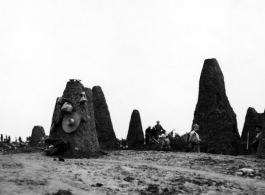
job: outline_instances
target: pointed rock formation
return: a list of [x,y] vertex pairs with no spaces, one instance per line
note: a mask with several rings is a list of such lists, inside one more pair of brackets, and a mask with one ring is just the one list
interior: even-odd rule
[[93,102],[95,117],[96,128],[99,142],[101,149],[106,150],[116,150],[120,149],[119,147],[113,127],[110,115],[104,94],[100,86],[94,86],[92,90],[93,96]]
[[33,128],[30,140],[30,146],[33,147],[38,147],[39,142],[41,141],[42,137],[45,137],[45,132],[43,127],[41,126],[34,126],[34,128]]
[[[64,114],[61,111],[61,106],[57,102],[56,104],[53,116],[52,122],[52,126],[50,133],[50,138],[61,138],[69,142],[70,142],[70,146],[66,149],[65,149],[61,155],[68,158],[88,158],[94,156],[98,156],[99,152],[99,145],[96,131],[95,126],[95,122],[92,114],[91,107],[91,98],[88,98],[88,101],[80,102],[80,98],[85,94],[82,92],[88,93],[88,89],[87,89],[77,80],[70,80],[67,84],[62,97],[70,101],[73,105],[73,109],[72,113],[77,113],[81,120],[80,124],[78,125],[77,129],[72,132],[68,133],[63,128],[62,126]],[[72,128],[71,126],[68,127]]]
[[197,124],[201,127],[198,132],[202,141],[201,146],[201,151],[205,152],[221,154],[229,154],[236,155],[240,153],[240,138],[237,126],[236,114],[234,112],[231,106],[227,97],[225,88],[224,77],[222,72],[216,59],[207,59],[204,63],[200,78],[199,89],[199,93],[198,100],[194,114],[193,124]]
[[[246,114],[245,121],[241,137],[242,149],[243,154],[250,154],[254,153],[253,147],[252,149],[250,145],[253,141],[254,141],[257,134],[257,133],[255,130],[255,126],[258,125],[262,127],[264,125],[265,119],[265,114],[263,113],[257,113],[255,109],[250,107],[249,107]],[[248,139],[249,139],[248,142],[248,151],[247,148],[247,140]],[[249,138],[248,137],[248,133],[249,134]]]
[[143,147],[144,145],[144,135],[142,127],[140,115],[138,110],[133,110],[131,117],[130,123],[129,125],[129,129],[127,137],[128,148],[131,149],[139,149]]

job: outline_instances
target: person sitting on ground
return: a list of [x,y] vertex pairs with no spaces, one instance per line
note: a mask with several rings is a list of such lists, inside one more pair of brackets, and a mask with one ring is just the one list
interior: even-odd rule
[[149,144],[150,137],[151,131],[151,126],[149,126],[145,131],[145,137],[146,139],[145,140],[146,144]]
[[195,152],[200,152],[200,148],[199,145],[201,141],[201,139],[200,139],[198,134],[199,133],[195,132],[199,130],[199,126],[198,124],[194,124],[192,127],[192,129],[188,135],[187,145],[188,147],[188,151]]
[[170,143],[170,139],[165,135],[167,134],[162,134],[160,138],[162,143],[161,144],[161,151],[171,151]]
[[45,142],[48,147],[46,150],[45,148],[46,154],[50,156],[56,154],[54,153],[58,153],[65,149],[69,147],[70,143],[65,140],[60,138],[54,138],[56,139],[49,138],[48,136],[45,138]]
[[251,143],[252,148],[253,146],[254,152],[255,154],[257,151],[258,146],[260,141],[261,135],[261,133],[262,127],[258,125],[256,125],[255,128],[255,130],[257,134],[254,141]]

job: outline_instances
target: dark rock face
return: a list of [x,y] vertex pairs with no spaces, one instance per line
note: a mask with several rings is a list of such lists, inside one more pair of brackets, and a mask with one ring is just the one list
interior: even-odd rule
[[104,94],[100,86],[94,86],[92,90],[93,96],[93,103],[95,118],[96,129],[98,137],[100,147],[104,150],[116,150],[120,149],[119,147],[113,127],[110,115]]
[[202,141],[201,146],[201,151],[205,152],[221,154],[229,154],[236,155],[240,153],[240,138],[239,133],[237,128],[237,124],[236,115],[233,110],[226,95],[225,85],[224,81],[224,77],[222,72],[216,59],[206,59],[201,74],[199,86],[199,95],[198,100],[194,114],[193,124],[197,124],[201,127],[198,132]]
[[[241,137],[242,149],[243,154],[251,154],[255,151],[251,148],[250,144],[254,141],[257,134],[257,133],[255,130],[255,126],[258,125],[262,127],[264,124],[265,118],[265,114],[263,113],[257,113],[255,109],[250,107],[249,107],[246,114],[245,121]],[[247,148],[247,136],[249,132],[249,140],[248,151]]]
[[138,110],[133,110],[131,117],[130,123],[129,125],[129,129],[127,137],[128,147],[130,149],[138,149],[144,146],[144,135],[142,127],[140,115]]
[[[92,100],[91,98],[88,98],[88,101],[80,103],[80,93],[84,92],[89,95],[89,90],[84,87],[80,82],[76,81],[69,81],[67,84],[63,94],[63,98],[70,100],[73,104],[73,112],[77,112],[81,118],[81,122],[76,130],[70,133],[65,132],[62,127],[62,117],[56,117],[60,115],[60,108],[62,107],[56,104],[53,116],[52,123],[55,123],[55,127],[50,131],[50,138],[60,138],[64,139],[70,143],[70,145],[61,155],[68,158],[88,158],[94,156],[98,156],[99,152],[99,145],[95,125],[94,117],[93,117],[91,108]],[[59,118],[59,120],[55,119]]]
[[41,126],[34,126],[34,128],[33,128],[30,140],[30,146],[33,147],[38,147],[38,143],[40,142],[42,137],[45,137],[45,132],[43,127]]

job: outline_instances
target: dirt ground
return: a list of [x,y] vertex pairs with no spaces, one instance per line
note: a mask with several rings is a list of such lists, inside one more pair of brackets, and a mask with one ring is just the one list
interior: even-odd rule
[[[16,153],[0,152],[0,194],[7,195],[25,194],[26,195],[37,195],[72,194],[76,195],[101,194],[138,194],[142,195],[149,194],[265,194],[265,160],[257,159],[252,156],[234,156],[216,155],[200,153],[162,152],[158,151],[113,151],[97,159],[65,159],[65,161],[59,161],[57,157],[46,157],[42,151],[36,151],[29,153]],[[255,171],[251,174],[244,174],[238,170],[242,168],[249,168]],[[57,193],[59,190],[68,190],[68,193]]]

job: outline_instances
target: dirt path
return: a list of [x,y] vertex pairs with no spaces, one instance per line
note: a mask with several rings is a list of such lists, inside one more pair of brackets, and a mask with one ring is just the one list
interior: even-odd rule
[[115,151],[99,159],[67,159],[63,162],[59,161],[55,158],[45,156],[41,153],[0,154],[0,194],[7,195],[25,194],[30,195],[50,195],[54,194],[59,190],[70,190],[74,195],[93,194],[179,194],[264,194],[265,188],[265,182],[262,178],[258,179],[224,174],[223,171],[232,170],[228,167],[234,167],[241,163],[245,164],[249,167],[261,169],[264,165],[264,161],[245,157],[237,157],[217,155],[201,154],[173,153],[164,153],[152,151],[148,152],[128,151]]

